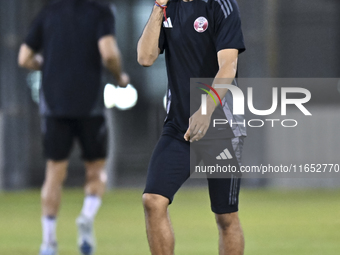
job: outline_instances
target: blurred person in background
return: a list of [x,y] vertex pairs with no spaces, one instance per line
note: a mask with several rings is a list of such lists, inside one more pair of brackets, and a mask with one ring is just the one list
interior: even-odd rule
[[107,133],[104,115],[103,88],[101,80],[102,63],[114,76],[119,86],[126,87],[129,82],[129,76],[122,71],[120,54],[115,37],[115,22],[113,13],[109,7],[92,1],[84,0],[59,0],[48,4],[38,15],[32,24],[25,40],[20,49],[18,62],[21,67],[31,70],[42,70],[43,75],[39,106],[41,115],[44,151],[46,159],[46,174],[41,194],[42,210],[42,224],[43,240],[40,249],[40,255],[57,255],[56,225],[58,212],[61,200],[62,186],[67,174],[68,160],[75,138],[79,142],[82,150],[82,157],[85,163],[86,173],[85,198],[80,215],[77,219],[78,233],[78,243],[81,254],[89,255],[94,253],[95,241],[93,230],[93,223],[98,210],[101,205],[106,183],[106,176],[105,169],[107,149]]
[[[205,165],[211,166],[223,162],[215,160],[226,159],[225,163],[239,168],[242,150],[243,138],[246,134],[245,128],[226,125],[225,128],[213,129],[210,124],[211,119],[227,119],[234,118],[227,103],[227,89],[217,89],[211,88],[210,92],[215,98],[207,97],[206,115],[201,114],[200,101],[194,113],[190,109],[190,78],[224,78],[224,84],[231,84],[236,76],[238,56],[245,49],[238,6],[235,0],[157,0],[138,44],[138,62],[143,66],[151,66],[161,53],[165,52],[166,64],[168,76],[168,114],[163,129],[162,135],[153,153],[148,170],[146,186],[143,196],[148,241],[152,255],[173,255],[175,239],[168,212],[168,207],[172,202],[177,191],[190,176],[190,160],[196,164],[202,159]],[[208,182],[211,208],[215,215],[219,233],[219,254],[240,255],[244,254],[244,238],[238,215],[238,199],[240,187],[240,176],[232,174],[227,178],[208,178]],[[218,94],[224,104],[216,106],[214,101],[219,101]]]

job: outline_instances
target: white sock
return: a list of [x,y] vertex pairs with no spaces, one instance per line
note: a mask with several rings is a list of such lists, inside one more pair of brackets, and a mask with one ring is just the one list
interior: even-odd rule
[[93,220],[97,213],[101,205],[102,201],[100,197],[96,196],[87,196],[86,198],[85,196],[83,207],[81,213],[83,215],[92,220]]
[[42,222],[43,239],[43,243],[51,244],[56,242],[56,218],[54,217],[47,216],[43,216],[41,220]]

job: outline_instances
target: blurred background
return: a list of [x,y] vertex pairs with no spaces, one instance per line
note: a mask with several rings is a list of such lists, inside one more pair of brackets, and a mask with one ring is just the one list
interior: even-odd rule
[[[314,77],[327,78],[340,76],[340,52],[338,48],[340,41],[339,29],[340,19],[340,2],[336,0],[256,0],[239,0],[247,51],[239,57],[239,77],[248,78],[309,78]],[[0,0],[0,175],[0,189],[22,189],[41,186],[44,175],[44,162],[42,151],[38,107],[33,100],[36,95],[34,88],[38,78],[25,70],[19,69],[17,65],[17,56],[19,47],[28,31],[31,22],[42,7],[50,1],[47,0]],[[116,16],[117,39],[123,56],[125,70],[130,74],[132,83],[138,91],[138,102],[133,108],[124,111],[114,108],[107,110],[111,141],[109,167],[110,187],[116,186],[143,185],[149,158],[160,134],[165,114],[163,102],[167,84],[164,57],[160,57],[152,68],[141,68],[136,61],[136,44],[150,13],[152,1],[146,0],[115,0],[113,1],[101,1],[111,4]],[[249,129],[244,151],[244,165],[255,165],[263,161],[271,150],[270,144],[275,147],[283,141],[275,139],[264,129]],[[80,186],[83,182],[83,167],[79,157],[79,151],[77,148],[72,155],[71,168],[66,186]],[[336,106],[328,118],[338,116],[339,94],[334,90],[335,97],[328,99],[322,94],[314,93],[313,97],[323,104],[319,107]],[[245,181],[244,185],[252,187],[274,185],[286,185],[301,186],[300,182],[293,185],[293,181],[255,179]],[[337,186],[338,182],[330,180],[324,180],[317,185]],[[104,83],[114,83],[109,73],[104,73]],[[304,131],[306,136],[317,133],[316,126]],[[335,127],[329,135],[334,138],[338,134]],[[303,180],[304,185],[316,185],[309,180]],[[338,151],[339,146],[333,145],[337,148],[328,147],[328,151]],[[299,147],[294,150],[305,150],[303,142]],[[281,150],[289,150],[289,142],[285,145]],[[283,156],[274,154],[271,158]],[[264,99],[270,103],[271,97]],[[308,163],[308,156],[304,161]]]
[[[137,64],[136,45],[151,11],[153,0],[107,0],[116,16],[117,39],[122,53],[125,69],[138,93],[138,100],[135,106],[126,110],[111,108],[106,111],[110,133],[110,141],[108,170],[109,176],[109,188],[116,188],[104,197],[103,209],[99,212],[96,226],[98,234],[98,254],[148,254],[140,197],[145,180],[148,163],[154,147],[160,135],[165,113],[163,99],[166,91],[167,81],[163,55],[151,68],[142,68]],[[39,222],[40,218],[39,190],[44,178],[44,165],[38,108],[35,101],[40,76],[17,67],[17,58],[19,47],[27,33],[31,22],[48,0],[0,0],[0,192],[0,228],[0,254],[36,254],[41,237]],[[247,51],[239,57],[239,78],[340,78],[340,0],[238,0],[240,8]],[[246,254],[259,255],[285,254],[296,255],[339,254],[339,219],[340,201],[339,178],[325,179],[292,179],[277,178],[273,179],[253,178],[243,180],[240,203],[241,209],[240,213],[246,237]],[[340,141],[339,135],[340,117],[340,85],[324,86],[315,82],[308,87],[312,92],[312,99],[307,108],[320,117],[312,119],[303,130],[297,128],[294,134],[279,129],[249,128],[243,155],[243,165],[258,165],[265,162],[276,164],[290,163],[294,160],[310,163],[315,160],[322,161],[316,163],[339,163]],[[175,254],[194,255],[217,254],[217,232],[210,209],[205,180],[191,179],[179,193],[171,211],[178,240]],[[80,210],[83,196],[80,188],[84,182],[84,168],[80,159],[80,153],[77,147],[72,153],[69,175],[65,185],[69,188],[64,194],[58,229],[60,254],[76,255],[74,220]],[[255,107],[267,109],[271,106],[270,87],[261,87],[257,93],[261,101]],[[110,74],[104,73],[103,85],[114,82]],[[291,118],[298,117],[298,112],[292,112]],[[255,118],[248,113],[247,118]]]

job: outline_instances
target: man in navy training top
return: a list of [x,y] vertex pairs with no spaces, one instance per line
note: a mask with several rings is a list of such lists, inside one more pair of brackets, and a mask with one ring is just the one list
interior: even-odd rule
[[[231,95],[227,89],[215,89],[223,102],[223,106],[216,106],[212,98],[207,96],[207,114],[202,116],[200,103],[191,113],[190,104],[190,78],[204,78],[211,77],[214,81],[210,85],[214,86],[218,79],[223,78],[224,84],[231,84],[236,76],[237,70],[238,55],[245,50],[238,5],[235,0],[158,0],[155,4],[148,22],[138,43],[138,62],[143,66],[151,66],[161,53],[165,52],[168,81],[168,102],[167,117],[164,124],[163,131],[149,164],[146,187],[144,191],[143,198],[146,220],[147,235],[151,253],[155,255],[174,255],[174,235],[168,213],[168,206],[173,200],[175,194],[181,186],[190,176],[190,167],[202,159],[205,165],[215,164],[224,160],[228,164],[239,168],[243,142],[243,137],[246,136],[245,127],[235,125],[217,129],[212,127],[211,120],[225,118],[234,122],[242,123],[239,116],[232,116],[230,103]],[[240,185],[240,175],[229,174],[227,178],[208,178],[209,192],[212,210],[215,214],[219,233],[219,254],[239,255],[244,253],[244,238],[238,215],[238,197]],[[218,97],[214,92],[210,91],[218,103]]]
[[47,5],[39,14],[32,24],[27,37],[21,47],[18,61],[20,66],[32,70],[42,70],[43,75],[39,106],[42,117],[42,128],[44,148],[44,153],[47,160],[45,180],[41,191],[43,240],[40,250],[40,255],[57,255],[56,219],[60,203],[63,182],[67,174],[68,158],[75,139],[79,141],[86,170],[85,198],[81,213],[77,220],[78,230],[78,243],[81,254],[89,255],[94,253],[95,243],[93,232],[93,222],[96,214],[101,204],[101,198],[105,190],[106,180],[105,166],[106,160],[106,148],[107,134],[104,116],[103,87],[101,80],[102,63],[115,77],[119,86],[123,87],[127,86],[129,79],[128,75],[122,72],[120,54],[115,38],[114,17],[110,7],[91,1],[85,0],[59,0]]

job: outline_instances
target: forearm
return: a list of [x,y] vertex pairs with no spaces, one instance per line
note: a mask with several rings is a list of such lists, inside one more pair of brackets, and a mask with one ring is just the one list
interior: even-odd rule
[[163,12],[160,7],[154,6],[152,13],[146,26],[145,27],[141,37],[139,40],[137,48],[138,58],[138,63],[144,66],[149,66],[153,64],[153,63],[157,58],[159,54],[159,48],[158,46],[161,27],[163,20]]
[[104,61],[104,65],[113,75],[117,81],[119,81],[121,77],[122,72],[121,59],[120,54],[118,51],[115,56],[107,59],[107,60]]
[[122,71],[121,55],[120,52],[118,45],[114,36],[112,35],[107,35],[99,39],[98,44],[99,51],[102,58],[103,64],[113,75],[117,81],[117,85],[121,87],[125,87],[127,86],[129,82],[129,78],[127,74]]
[[[220,84],[222,80],[224,84],[231,84],[235,78],[236,74],[236,68],[232,67],[231,67],[224,69],[220,69],[214,79],[212,87],[215,87],[215,84]],[[218,105],[218,103],[216,105],[214,101],[211,97],[207,97],[207,112],[208,114],[212,114]],[[224,98],[228,91],[228,89],[224,88],[215,88],[215,89],[221,100]],[[216,102],[219,102],[219,100],[217,96],[214,92],[211,91],[212,96],[213,95]]]

